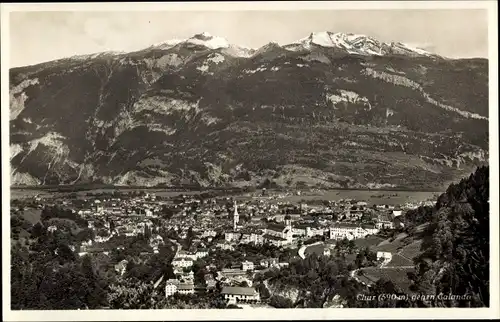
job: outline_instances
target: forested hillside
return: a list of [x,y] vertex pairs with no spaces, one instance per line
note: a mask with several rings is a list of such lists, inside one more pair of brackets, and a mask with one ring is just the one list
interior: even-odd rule
[[489,227],[489,167],[480,167],[468,178],[462,180],[457,184],[450,185],[446,192],[440,196],[432,213],[432,217],[427,230],[427,238],[422,245],[423,254],[416,259],[417,272],[415,289],[423,293],[436,294],[471,295],[471,300],[458,300],[444,301],[436,300],[421,304],[427,306],[471,306],[476,307],[489,306],[489,244],[490,240]]
[[[428,298],[414,301],[400,300],[391,300],[357,303],[363,306],[380,307],[489,307],[489,245],[490,241],[489,226],[489,167],[479,167],[473,174],[456,184],[451,184],[445,192],[438,199],[434,207],[421,207],[407,212],[403,218],[404,230],[407,234],[416,238],[423,238],[420,253],[414,260],[416,271],[408,276],[412,282],[410,289],[413,294],[419,294],[428,296]],[[391,294],[397,294],[404,295],[405,293],[390,281],[381,279],[370,290],[368,295]],[[416,233],[416,227],[427,224],[426,229],[422,232]]]

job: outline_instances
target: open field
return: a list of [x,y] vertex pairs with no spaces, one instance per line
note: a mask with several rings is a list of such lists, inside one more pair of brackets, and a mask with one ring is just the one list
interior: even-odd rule
[[424,201],[434,197],[437,192],[407,191],[387,191],[365,190],[330,190],[314,193],[316,194],[302,195],[293,195],[287,196],[280,200],[291,202],[295,202],[319,200],[329,200],[338,201],[342,199],[353,199],[366,201],[369,205],[378,204],[398,205],[410,202],[415,202]]
[[421,248],[422,240],[417,240],[412,243],[404,247],[400,253],[404,257],[412,259],[419,255],[421,253],[420,248]]
[[[11,199],[23,199],[30,198],[34,197],[38,195],[41,197],[55,197],[59,198],[63,197],[68,196],[74,192],[77,196],[77,197],[82,198],[89,194],[111,193],[115,191],[126,192],[130,191],[134,191],[134,189],[113,189],[109,188],[87,190],[83,190],[72,192],[71,191],[65,192],[53,191],[46,189],[30,189],[16,188],[11,190]],[[146,191],[149,193],[154,193],[158,196],[165,197],[172,197],[177,196],[182,194],[186,195],[190,195],[199,194],[205,191],[179,191],[175,190],[153,189],[136,189],[136,191]]]
[[408,273],[415,272],[415,268],[363,268],[361,271],[371,280],[377,280],[383,278],[391,281],[405,292],[411,293],[409,289],[411,282],[408,277]]
[[367,236],[366,238],[358,239],[356,239],[354,240],[356,247],[361,249],[367,247],[371,248],[373,249],[375,247],[384,240],[383,238],[376,236]]
[[385,267],[402,267],[413,266],[413,261],[398,254],[393,254],[392,259]]
[[402,234],[397,235],[395,239],[391,241],[390,239],[387,239],[383,241],[375,247],[374,246],[374,251],[379,251],[395,253],[400,249],[404,247],[405,245],[405,239],[408,235],[404,233],[400,233]]
[[31,208],[27,208],[23,210],[22,215],[23,218],[28,221],[32,224],[34,225],[40,221],[41,215],[41,210],[39,209]]
[[314,253],[315,254],[319,256],[322,256],[324,251],[327,247],[324,243],[320,243],[322,244],[312,245],[306,248],[304,253],[307,257],[308,256]]
[[[399,191],[365,190],[320,190],[316,191],[306,191],[299,195],[293,193],[289,193],[277,200],[293,203],[324,200],[338,201],[342,199],[348,199],[363,200],[370,204],[385,204],[394,205],[403,204],[409,202],[415,202],[424,201],[435,196],[436,192],[418,191]],[[201,190],[168,189],[156,188],[141,188],[121,187],[109,188],[83,189],[76,187],[74,192],[79,196],[82,197],[90,193],[94,194],[99,193],[110,193],[114,191],[146,191],[149,193],[154,193],[158,196],[165,197],[170,197],[182,194],[189,195],[197,194],[210,191],[209,189]],[[62,197],[73,192],[71,187],[61,187],[68,191],[57,191],[57,187],[49,188],[38,188],[34,187],[24,188],[16,188],[11,188],[11,199],[20,199],[29,198],[38,195],[48,197]],[[242,200],[249,199],[253,199],[255,195],[248,193],[241,193],[237,198]],[[268,192],[269,196],[274,196],[282,192],[270,190]],[[269,197],[263,197],[265,200]]]

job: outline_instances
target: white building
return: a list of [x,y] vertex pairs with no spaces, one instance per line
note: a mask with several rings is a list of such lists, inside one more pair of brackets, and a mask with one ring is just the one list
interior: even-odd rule
[[377,254],[377,260],[383,259],[384,261],[388,262],[392,260],[392,253],[390,252],[386,252],[378,251]]
[[242,302],[255,301],[255,302],[260,301],[260,297],[258,292],[252,287],[224,287],[221,293],[224,297],[229,303],[234,304],[238,302]]
[[397,217],[402,215],[402,210],[393,210],[392,214],[393,214],[394,217]]
[[241,233],[235,231],[225,232],[225,240],[228,242],[236,241],[240,239],[241,237]]
[[224,250],[232,250],[236,249],[230,244],[226,242],[220,242],[216,244],[216,248],[218,248]]
[[305,231],[305,235],[308,237],[318,236],[322,236],[324,235],[325,229],[321,227],[306,227]]
[[367,226],[363,227],[352,224],[341,224],[343,223],[334,225],[330,229],[330,239],[335,239],[337,240],[346,238],[350,240],[354,239],[363,238],[368,235],[375,234],[379,231],[376,227]]
[[57,226],[53,225],[52,225],[48,227],[47,230],[47,231],[51,233],[57,230]]
[[166,283],[165,290],[165,296],[168,297],[174,295],[177,291],[178,286],[180,283],[178,280],[174,279],[170,280],[169,279]]
[[217,233],[216,231],[212,230],[207,230],[203,231],[203,232],[201,236],[201,238],[210,237],[216,237]]
[[202,258],[208,256],[209,252],[208,249],[198,249],[196,253],[196,255],[195,253],[197,259]]
[[194,294],[194,285],[191,283],[180,283],[177,288],[177,292],[181,294]]
[[252,243],[258,245],[263,243],[264,241],[263,235],[261,233],[251,232],[244,232],[246,233],[242,233],[240,241],[241,244],[250,244]]
[[176,258],[185,258],[193,260],[193,261],[197,259],[197,257],[196,253],[191,253],[187,251],[183,250],[179,250],[175,257]]
[[180,258],[176,258],[172,261],[172,265],[175,267],[187,268],[192,266],[193,264],[193,260],[189,258],[183,257],[178,257]]
[[272,245],[277,247],[281,247],[285,245],[289,244],[288,240],[277,236],[274,236],[269,234],[263,236],[265,242]]
[[265,229],[265,233],[272,236],[277,237],[283,240],[287,243],[291,243],[292,242],[293,234],[293,230],[291,226],[291,222],[289,220],[284,224],[272,224],[274,223],[269,224],[267,228]]
[[254,270],[254,263],[249,261],[246,261],[242,262],[242,270],[246,271],[250,270]]

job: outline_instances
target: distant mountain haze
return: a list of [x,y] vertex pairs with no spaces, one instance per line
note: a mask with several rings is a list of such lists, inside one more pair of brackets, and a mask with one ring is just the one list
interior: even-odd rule
[[402,42],[384,42],[362,34],[316,31],[287,44],[270,43],[255,49],[231,43],[224,37],[200,31],[190,37],[160,42],[140,50],[129,52],[106,52],[76,56],[31,66],[10,69],[10,90],[11,176],[13,185],[104,183],[119,185],[176,186],[187,184],[203,187],[222,186],[259,186],[267,179],[277,185],[289,187],[433,189],[471,172],[478,165],[488,163],[488,59],[452,59]]

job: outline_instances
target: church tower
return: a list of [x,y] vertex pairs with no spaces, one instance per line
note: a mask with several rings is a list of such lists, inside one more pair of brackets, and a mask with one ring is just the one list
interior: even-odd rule
[[239,222],[239,214],[237,208],[237,204],[235,200],[234,204],[234,208],[233,223],[233,227],[235,231],[237,230],[237,226]]
[[286,227],[290,229],[291,229],[291,216],[287,214],[284,218]]

